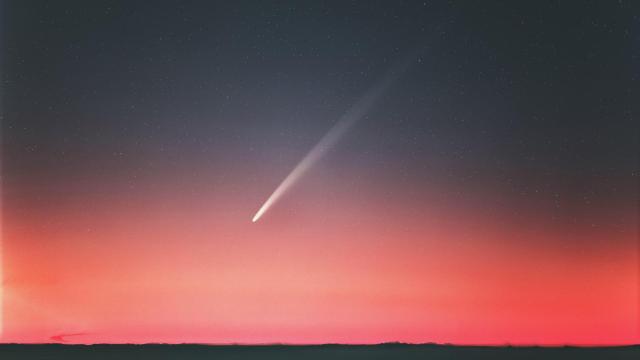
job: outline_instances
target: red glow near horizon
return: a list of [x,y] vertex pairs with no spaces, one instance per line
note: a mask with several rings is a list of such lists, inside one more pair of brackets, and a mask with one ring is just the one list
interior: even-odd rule
[[472,344],[624,344],[637,342],[637,263],[632,224],[626,228],[520,227],[501,212],[491,214],[472,204],[459,207],[441,205],[438,194],[413,200],[408,189],[386,196],[377,187],[336,190],[329,179],[320,178],[299,189],[258,223],[253,225],[250,218],[261,195],[256,186],[219,187],[205,196],[170,187],[151,189],[135,196],[74,198],[55,209],[14,208],[5,220],[4,342],[135,343],[155,342],[242,343],[375,343],[391,341]]

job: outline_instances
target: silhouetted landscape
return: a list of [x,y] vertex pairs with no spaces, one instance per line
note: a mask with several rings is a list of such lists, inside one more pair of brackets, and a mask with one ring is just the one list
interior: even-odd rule
[[40,344],[8,344],[0,345],[0,358],[5,359],[177,359],[351,359],[636,359],[640,358],[640,346],[592,347],[514,347],[464,346],[425,344],[416,345],[391,343],[376,345],[256,345],[252,346],[238,345],[208,345],[186,344],[177,345],[159,344],[131,345],[112,345],[106,344],[88,345]]

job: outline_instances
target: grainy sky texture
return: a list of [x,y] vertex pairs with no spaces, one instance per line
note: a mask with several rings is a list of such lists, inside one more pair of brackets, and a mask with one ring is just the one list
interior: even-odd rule
[[[638,342],[638,120],[633,118],[633,88],[638,79],[639,19],[635,2],[556,2],[288,1],[266,2],[230,1],[6,1],[2,3],[2,265],[2,342],[43,342],[372,343],[388,341],[500,344],[622,344]],[[263,203],[318,142],[409,53],[416,58],[255,224],[251,220]]]

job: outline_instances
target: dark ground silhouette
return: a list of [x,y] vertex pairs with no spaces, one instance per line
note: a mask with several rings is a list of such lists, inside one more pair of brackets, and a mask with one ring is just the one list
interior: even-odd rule
[[252,346],[230,345],[213,346],[205,345],[165,345],[159,344],[137,345],[79,345],[45,344],[38,345],[4,344],[0,346],[0,360],[25,359],[133,359],[139,360],[150,359],[233,359],[237,360],[248,359],[300,359],[304,360],[327,359],[501,359],[640,359],[640,346],[604,347],[489,347],[470,346],[386,344],[376,345],[313,345],[305,346],[271,345]]

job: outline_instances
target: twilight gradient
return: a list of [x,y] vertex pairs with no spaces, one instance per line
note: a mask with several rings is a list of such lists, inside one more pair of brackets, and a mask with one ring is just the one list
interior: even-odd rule
[[[3,17],[2,270],[2,342],[141,343],[145,342],[260,343],[373,343],[390,341],[492,344],[624,344],[640,342],[638,280],[637,139],[630,109],[629,33],[623,24],[627,5],[554,5],[467,5],[404,3],[390,8],[383,2],[316,4],[199,3],[190,5],[62,2],[36,2],[4,4]],[[378,81],[393,61],[417,45],[422,49],[416,65],[384,95],[257,223],[250,218],[278,184],[350,107]]]

